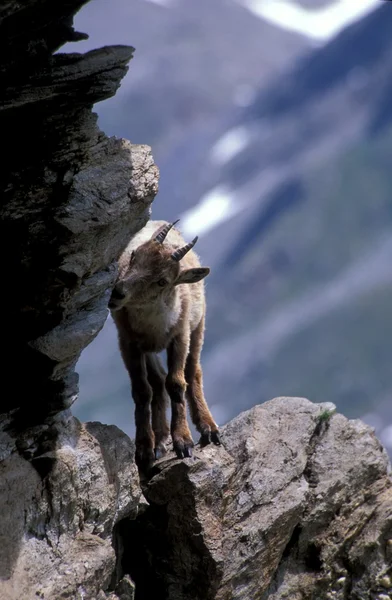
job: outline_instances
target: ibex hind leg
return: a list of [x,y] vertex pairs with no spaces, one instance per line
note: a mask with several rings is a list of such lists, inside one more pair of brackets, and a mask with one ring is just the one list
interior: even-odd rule
[[196,329],[192,332],[190,342],[190,347],[186,365],[185,374],[187,385],[187,391],[186,393],[192,420],[201,435],[200,443],[203,447],[211,442],[217,445],[220,445],[219,429],[212,416],[204,396],[203,387],[203,379],[200,361],[200,356],[204,338],[204,317]]
[[166,411],[168,403],[168,397],[165,385],[166,379],[166,373],[158,356],[152,353],[146,355],[146,361],[148,380],[152,388],[153,393],[152,402],[152,427],[155,439],[155,446],[154,451],[156,460],[160,458],[166,453],[170,431],[166,416]]

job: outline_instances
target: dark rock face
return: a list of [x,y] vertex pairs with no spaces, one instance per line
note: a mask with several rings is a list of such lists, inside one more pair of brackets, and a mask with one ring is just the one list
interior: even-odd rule
[[41,422],[47,416],[70,406],[76,397],[77,383],[74,366],[82,349],[91,341],[104,324],[107,314],[108,294],[116,276],[116,260],[132,234],[142,227],[148,219],[149,206],[157,191],[158,172],[147,146],[133,146],[127,141],[107,138],[97,127],[95,114],[91,111],[93,104],[113,95],[126,71],[134,49],[122,46],[107,47],[84,54],[52,54],[63,42],[79,38],[72,28],[72,16],[83,2],[59,2],[54,6],[48,2],[30,2],[27,8],[15,2],[9,2],[1,8],[1,44],[7,47],[0,70],[2,97],[0,116],[4,153],[0,178],[2,189],[0,236],[2,248],[3,288],[1,307],[4,316],[2,338],[6,351],[4,369],[6,388],[2,403],[4,411],[18,409],[13,414],[21,423]]
[[77,396],[77,376],[73,370],[81,351],[101,329],[107,317],[108,298],[117,273],[117,259],[130,237],[148,221],[150,204],[157,191],[158,173],[148,146],[134,146],[124,139],[108,139],[97,127],[93,104],[115,94],[134,49],[117,45],[82,54],[52,54],[65,42],[84,38],[72,29],[72,17],[84,2],[32,1],[25,3],[13,1],[2,3],[0,10],[0,85],[1,93],[0,120],[3,148],[1,175],[0,237],[3,281],[0,304],[2,311],[2,394],[0,408],[0,502],[0,597],[5,600],[40,598],[92,598],[119,583],[120,591],[127,588],[127,580],[119,581],[112,538],[117,522],[136,516],[141,495],[132,441],[116,428],[93,424],[81,425],[67,410]]

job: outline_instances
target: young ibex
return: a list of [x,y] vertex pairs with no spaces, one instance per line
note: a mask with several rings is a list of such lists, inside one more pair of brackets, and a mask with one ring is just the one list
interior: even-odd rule
[[[165,454],[169,431],[166,417],[167,391],[170,397],[172,410],[171,435],[177,458],[192,457],[193,440],[187,422],[185,396],[188,401],[192,419],[201,436],[200,443],[206,446],[210,441],[220,445],[218,428],[204,399],[200,355],[204,339],[205,313],[204,279],[210,272],[209,268],[200,266],[198,258],[192,249],[198,238],[186,244],[178,231],[172,227],[176,224],[163,221],[151,221],[134,236],[119,259],[119,279],[112,292],[109,307],[118,330],[120,350],[132,384],[132,393],[135,403],[136,447],[136,462],[142,471],[148,470],[155,459]],[[167,349],[167,375],[156,353]]]

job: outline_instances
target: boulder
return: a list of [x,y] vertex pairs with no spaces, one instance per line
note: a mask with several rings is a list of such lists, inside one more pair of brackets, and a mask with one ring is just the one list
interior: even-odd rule
[[[392,489],[388,456],[371,429],[360,421],[351,421],[336,412],[333,404],[315,404],[305,399],[281,397],[270,401],[241,414],[222,429],[222,446],[197,449],[194,459],[176,460],[171,456],[160,461],[151,480],[146,484],[145,493],[150,505],[130,529],[138,535],[138,557],[129,550],[129,572],[134,575],[138,599],[157,598],[164,600],[231,600],[336,599],[354,598],[383,600],[392,594]],[[139,556],[143,546],[144,556]]]

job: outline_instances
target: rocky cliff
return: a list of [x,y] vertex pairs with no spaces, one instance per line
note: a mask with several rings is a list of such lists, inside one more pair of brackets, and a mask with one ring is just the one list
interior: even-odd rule
[[134,447],[130,439],[116,427],[92,423],[82,424],[68,414],[56,423],[57,444],[30,460],[20,450],[21,438],[3,432],[1,451],[2,461],[0,566],[1,570],[0,597],[5,600],[61,599],[162,600],[278,600],[289,599],[348,600],[386,600],[392,596],[392,489],[388,457],[372,431],[360,421],[351,421],[336,413],[332,404],[314,404],[302,398],[280,397],[241,414],[222,429],[223,447],[196,448],[194,459],[178,460],[171,454],[157,463],[142,493],[133,459]]
[[133,50],[128,47],[110,47],[82,54],[55,54],[62,43],[86,37],[72,28],[72,16],[84,2],[35,0],[23,4],[10,0],[0,7],[1,87],[3,95],[0,112],[3,137],[1,227],[3,282],[2,304],[3,380],[0,421],[0,598],[5,600],[62,599],[205,599],[356,598],[385,600],[392,595],[392,497],[389,461],[373,432],[362,424],[334,414],[332,405],[318,405],[299,398],[280,398],[240,415],[223,429],[223,447],[196,449],[196,458],[177,461],[172,454],[158,463],[142,490],[133,458],[133,442],[116,427],[80,422],[71,415],[70,407],[77,397],[77,376],[73,370],[81,350],[94,338],[106,320],[108,297],[116,275],[117,259],[129,236],[147,222],[150,204],[157,190],[157,172],[148,147],[108,138],[97,128],[91,105],[115,93]]
[[68,412],[77,395],[77,378],[74,367],[82,349],[93,339],[106,321],[108,297],[116,275],[116,261],[130,235],[142,227],[149,217],[149,206],[157,191],[158,172],[148,146],[136,146],[123,139],[108,139],[97,127],[93,104],[114,94],[127,70],[134,48],[122,46],[107,47],[84,54],[55,53],[66,42],[85,39],[87,35],[73,30],[73,14],[85,3],[80,0],[63,1],[33,0],[23,3],[10,0],[0,6],[1,88],[0,120],[3,144],[1,186],[0,231],[3,285],[0,303],[3,316],[2,328],[1,467],[0,598],[29,598],[91,597],[100,588],[109,586],[115,563],[111,537],[115,522],[136,510],[140,490],[129,487],[137,480],[131,445],[125,435],[97,425],[81,426]]
[[4,289],[1,299],[2,314],[8,315],[3,322],[2,341],[6,348],[4,372],[7,389],[2,404],[20,420],[40,420],[71,406],[77,392],[77,379],[74,373],[74,366],[82,349],[94,338],[106,320],[108,295],[116,274],[115,261],[132,233],[145,224],[149,215],[149,206],[157,190],[158,174],[148,147],[131,145],[128,141],[106,137],[97,127],[93,104],[114,94],[132,56],[133,48],[121,46],[107,47],[84,54],[53,54],[66,41],[86,37],[72,29],[72,16],[84,2],[80,0],[54,3],[31,0],[23,4],[11,1],[2,4],[0,34],[3,64],[0,68],[2,97],[0,116],[4,152],[1,172],[2,196],[0,233]]

